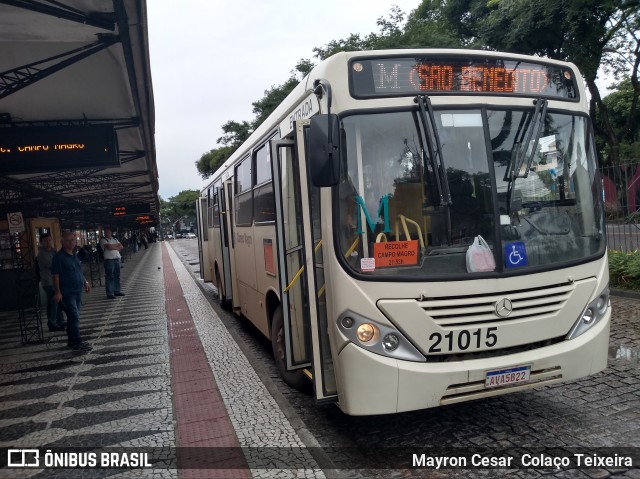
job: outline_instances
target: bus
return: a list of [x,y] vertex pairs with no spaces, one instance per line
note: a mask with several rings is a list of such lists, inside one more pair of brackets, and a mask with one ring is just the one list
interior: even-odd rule
[[334,402],[347,415],[374,415],[416,410],[510,393],[592,375],[606,368],[611,315],[601,181],[598,176],[595,144],[583,79],[574,64],[518,54],[450,49],[339,52],[317,65],[209,180],[198,201],[201,276],[216,285],[222,305],[252,322],[272,343],[276,364],[287,385],[301,389],[311,381],[317,403]]

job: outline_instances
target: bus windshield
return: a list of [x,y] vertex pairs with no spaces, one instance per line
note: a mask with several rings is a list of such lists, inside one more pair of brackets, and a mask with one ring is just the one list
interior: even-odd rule
[[[467,262],[467,253],[473,242],[493,255],[495,266],[483,271],[510,272],[559,268],[567,264],[603,254],[605,246],[601,202],[598,195],[595,152],[587,118],[579,115],[536,109],[468,109],[434,110],[435,125],[426,129],[417,111],[357,114],[343,118],[345,141],[341,182],[337,190],[336,236],[344,264],[354,272],[373,277],[397,275],[406,280],[421,280],[478,274]],[[439,153],[428,147],[429,135],[438,135]],[[431,157],[440,154],[441,161]]]

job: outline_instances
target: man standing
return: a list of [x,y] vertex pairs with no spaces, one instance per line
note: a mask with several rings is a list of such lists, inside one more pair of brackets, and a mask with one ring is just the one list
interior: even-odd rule
[[91,345],[81,340],[79,322],[83,288],[88,294],[90,290],[90,284],[85,278],[81,267],[81,263],[74,251],[76,244],[76,239],[73,232],[65,231],[62,236],[62,249],[54,257],[52,263],[52,275],[54,295],[54,299],[57,303],[61,302],[67,315],[67,326],[68,344],[74,351],[87,352],[92,350]]
[[104,228],[105,236],[100,240],[100,244],[103,250],[105,271],[106,293],[108,299],[113,299],[117,296],[124,296],[125,294],[120,291],[120,252],[123,248],[122,244],[112,236],[112,232],[110,228]]
[[53,258],[56,252],[53,246],[53,237],[48,233],[43,233],[40,237],[40,244],[37,259],[40,275],[40,281],[47,298],[47,321],[49,332],[64,331],[66,326],[61,306],[58,302],[54,301],[54,294],[51,269]]

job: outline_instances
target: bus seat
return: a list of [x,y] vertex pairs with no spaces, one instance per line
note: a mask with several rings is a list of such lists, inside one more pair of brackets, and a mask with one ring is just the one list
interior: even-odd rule
[[393,194],[389,199],[389,218],[396,218],[400,215],[417,223],[422,231],[426,231],[430,229],[431,225],[431,220],[430,215],[424,213],[424,199],[423,186],[421,182],[397,182]]

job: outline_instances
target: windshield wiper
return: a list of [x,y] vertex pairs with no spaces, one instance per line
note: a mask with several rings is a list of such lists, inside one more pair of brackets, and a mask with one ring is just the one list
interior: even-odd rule
[[422,124],[424,136],[423,140],[427,147],[430,161],[433,169],[440,202],[440,206],[452,205],[451,196],[443,157],[441,144],[435,123],[435,118],[429,97],[425,95],[420,95],[413,100],[419,105],[420,119]]
[[[544,120],[546,117],[547,103],[547,99],[540,97],[535,102],[535,109],[531,120],[526,131],[526,137],[524,141],[517,145],[517,152],[513,167],[510,169],[510,173],[508,191],[508,213],[511,213],[511,207],[515,190],[515,182],[517,178],[527,178],[534,158],[537,152],[538,145],[544,126]],[[527,163],[523,173],[521,172],[523,164]]]

